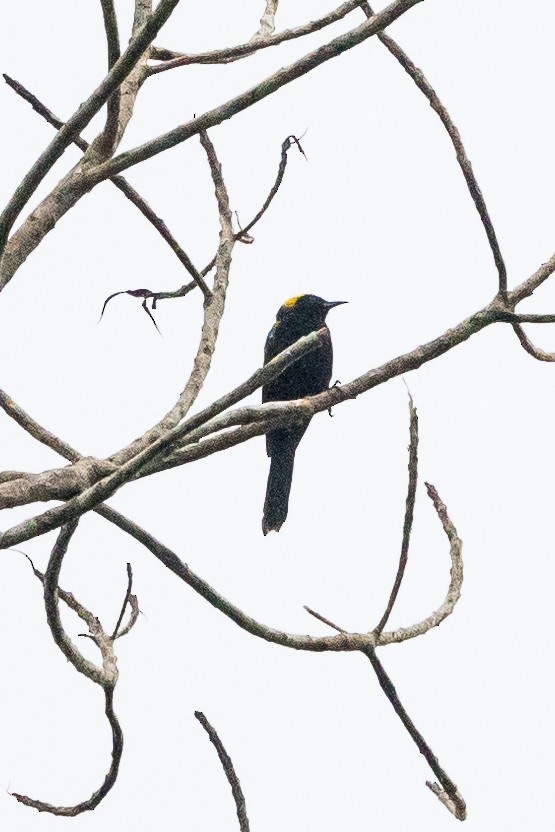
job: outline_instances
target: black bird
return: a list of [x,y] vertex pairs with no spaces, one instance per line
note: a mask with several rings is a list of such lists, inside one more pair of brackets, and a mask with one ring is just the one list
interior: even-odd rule
[[[276,320],[266,340],[264,358],[265,364],[282,351],[303,336],[325,326],[326,332],[323,345],[312,351],[292,365],[262,388],[262,401],[266,402],[298,399],[317,394],[328,388],[332,373],[333,352],[330,333],[324,322],[330,309],[346,302],[328,302],[315,295],[306,294],[289,298],[277,312]],[[264,507],[262,526],[264,536],[271,530],[279,531],[286,518],[296,449],[309,424],[309,421],[268,432],[266,439],[267,453],[271,460]]]

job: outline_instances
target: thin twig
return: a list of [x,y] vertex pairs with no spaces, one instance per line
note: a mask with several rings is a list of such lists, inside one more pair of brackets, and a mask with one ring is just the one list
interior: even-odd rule
[[216,731],[201,711],[195,711],[194,715],[206,731],[217,752],[219,758],[231,788],[235,804],[241,832],[249,832],[249,823],[247,815],[245,798],[231,759],[228,754]]
[[252,42],[267,38],[272,36],[275,30],[275,16],[277,12],[278,4],[279,0],[266,0],[266,5],[265,10],[260,20],[260,27],[250,40]]
[[[397,43],[387,34],[380,32],[378,38],[398,61],[426,97],[443,124],[454,146],[458,162],[485,230],[498,272],[498,286],[501,296],[506,299],[507,291],[507,276],[506,267],[500,249],[493,224],[490,217],[481,191],[478,184],[458,130],[434,89],[424,76],[423,72],[414,65],[410,59]],[[375,14],[368,2],[362,2],[361,7],[368,19],[374,18]]]
[[312,616],[334,629],[339,632],[346,632],[345,630],[332,622],[327,618],[305,605],[302,607]]
[[409,477],[408,490],[403,528],[403,532],[401,552],[397,573],[386,609],[374,631],[374,633],[378,640],[389,618],[401,586],[407,562],[414,511],[418,474],[418,419],[412,398],[409,391],[410,427],[409,463],[408,465]]
[[127,563],[128,584],[126,593],[119,617],[113,632],[112,635],[112,639],[115,640],[118,636],[118,632],[124,616],[127,605],[129,603],[131,594],[133,578],[131,564]]

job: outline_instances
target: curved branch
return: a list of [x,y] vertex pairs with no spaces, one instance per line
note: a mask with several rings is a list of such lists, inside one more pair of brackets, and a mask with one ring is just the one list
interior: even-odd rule
[[513,323],[512,327],[520,342],[525,351],[527,352],[539,361],[548,362],[555,362],[555,353],[547,352],[536,346],[532,342],[528,337],[519,323]]
[[91,795],[89,799],[71,807],[60,807],[17,793],[11,793],[20,803],[36,809],[40,812],[44,811],[59,816],[74,817],[86,811],[95,809],[115,784],[117,777],[123,749],[123,734],[118,720],[113,708],[113,688],[105,687],[105,713],[112,731],[112,760],[109,770],[101,787]]
[[433,503],[444,530],[450,542],[450,553],[451,563],[450,582],[446,598],[440,607],[425,619],[414,625],[381,634],[376,646],[383,646],[417,637],[440,625],[453,611],[460,597],[463,578],[462,543],[453,524],[448,515],[446,506],[441,500],[434,486],[426,482],[427,492]]
[[378,658],[373,647],[362,650],[369,659],[375,672],[381,687],[401,721],[439,781],[441,785],[426,783],[430,788],[454,815],[458,819],[463,821],[466,817],[466,805],[455,784],[440,765],[437,758],[407,713],[398,696],[395,687]]
[[[120,57],[121,53],[120,48],[117,17],[115,9],[114,0],[100,0],[102,8],[108,51],[108,71],[110,71]],[[113,152],[118,129],[121,95],[119,86],[108,99],[106,124],[101,139],[107,154]]]

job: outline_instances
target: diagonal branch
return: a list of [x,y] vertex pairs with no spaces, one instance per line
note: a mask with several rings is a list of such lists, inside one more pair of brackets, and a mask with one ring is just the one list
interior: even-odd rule
[[242,832],[249,832],[249,823],[246,808],[246,803],[243,792],[232,762],[227,752],[216,731],[206,718],[204,714],[199,711],[195,711],[194,715],[208,734],[210,740],[215,747],[219,758],[231,788],[236,807],[240,830]]
[[450,555],[451,561],[450,582],[445,600],[440,607],[424,620],[408,627],[399,629],[381,634],[377,646],[384,646],[392,643],[396,643],[420,636],[442,623],[454,610],[455,606],[460,598],[463,578],[462,543],[453,524],[448,515],[446,506],[441,500],[435,487],[431,483],[426,483],[427,491],[450,543]]
[[20,213],[44,178],[73,140],[74,135],[78,134],[87,125],[108,99],[133,70],[145,51],[178,4],[180,0],[160,0],[155,12],[150,16],[100,85],[78,109],[39,157],[22,180],[0,217],[0,254],[3,254],[10,230]]
[[[198,271],[186,253],[175,239],[162,219],[157,215],[146,201],[129,183],[123,176],[114,176],[110,180],[138,209],[158,232],[193,278],[193,286],[199,285],[205,297],[209,297],[211,293],[203,277]],[[32,108],[48,122],[58,130],[64,126],[64,122],[59,119],[30,92],[21,84],[4,73],[3,77],[5,81],[18,95],[31,104]],[[85,139],[78,135],[72,139],[75,145],[85,152],[89,149],[90,145]]]
[[418,730],[406,711],[398,696],[394,685],[377,656],[374,648],[370,647],[362,650],[369,659],[378,679],[379,683],[399,718],[438,779],[441,785],[426,783],[429,787],[455,816],[458,819],[462,821],[466,818],[466,805],[455,784],[440,765],[436,757],[422,735]]
[[280,69],[254,86],[226,102],[182,125],[135,148],[120,154],[112,159],[97,166],[88,173],[87,180],[89,189],[108,178],[136,164],[178,145],[204,130],[211,128],[247,109],[291,82],[366,40],[388,26],[423,0],[395,0],[389,6],[361,25],[339,36],[286,67]]
[[[423,72],[414,65],[410,59],[397,43],[387,34],[380,32],[378,38],[398,61],[407,73],[427,98],[433,110],[437,113],[453,144],[458,162],[485,230],[498,272],[499,293],[506,299],[507,287],[507,277],[506,268],[497,239],[496,234],[481,191],[478,184],[458,130],[434,89],[424,76]],[[371,7],[367,2],[362,2],[361,7],[368,19],[372,19],[374,13]]]
[[164,61],[160,64],[149,66],[148,74],[152,75],[181,66],[193,64],[220,64],[229,63],[251,55],[260,50],[272,46],[316,32],[341,19],[347,15],[361,4],[361,0],[349,0],[327,15],[313,22],[308,23],[293,29],[274,34],[262,40],[258,40],[225,49],[197,54],[186,54],[153,47],[152,58]]
[[409,469],[409,481],[403,530],[401,553],[397,573],[386,609],[374,631],[375,636],[378,640],[382,633],[391,613],[401,586],[407,562],[414,511],[418,473],[418,419],[412,398],[409,392],[410,424]]

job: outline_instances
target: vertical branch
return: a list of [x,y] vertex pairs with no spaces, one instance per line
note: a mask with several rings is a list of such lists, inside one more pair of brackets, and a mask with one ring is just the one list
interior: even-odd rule
[[[108,71],[110,71],[120,57],[120,48],[117,18],[114,4],[114,0],[101,0],[108,51]],[[106,155],[111,155],[115,147],[115,143],[118,130],[121,96],[121,90],[119,86],[108,99],[106,124],[102,136],[102,141],[104,145]]]
[[403,530],[401,553],[397,573],[386,610],[374,631],[377,640],[378,640],[388,620],[396,600],[403,578],[407,562],[414,511],[418,473],[418,419],[412,398],[409,392],[410,424],[409,468],[409,481]]

